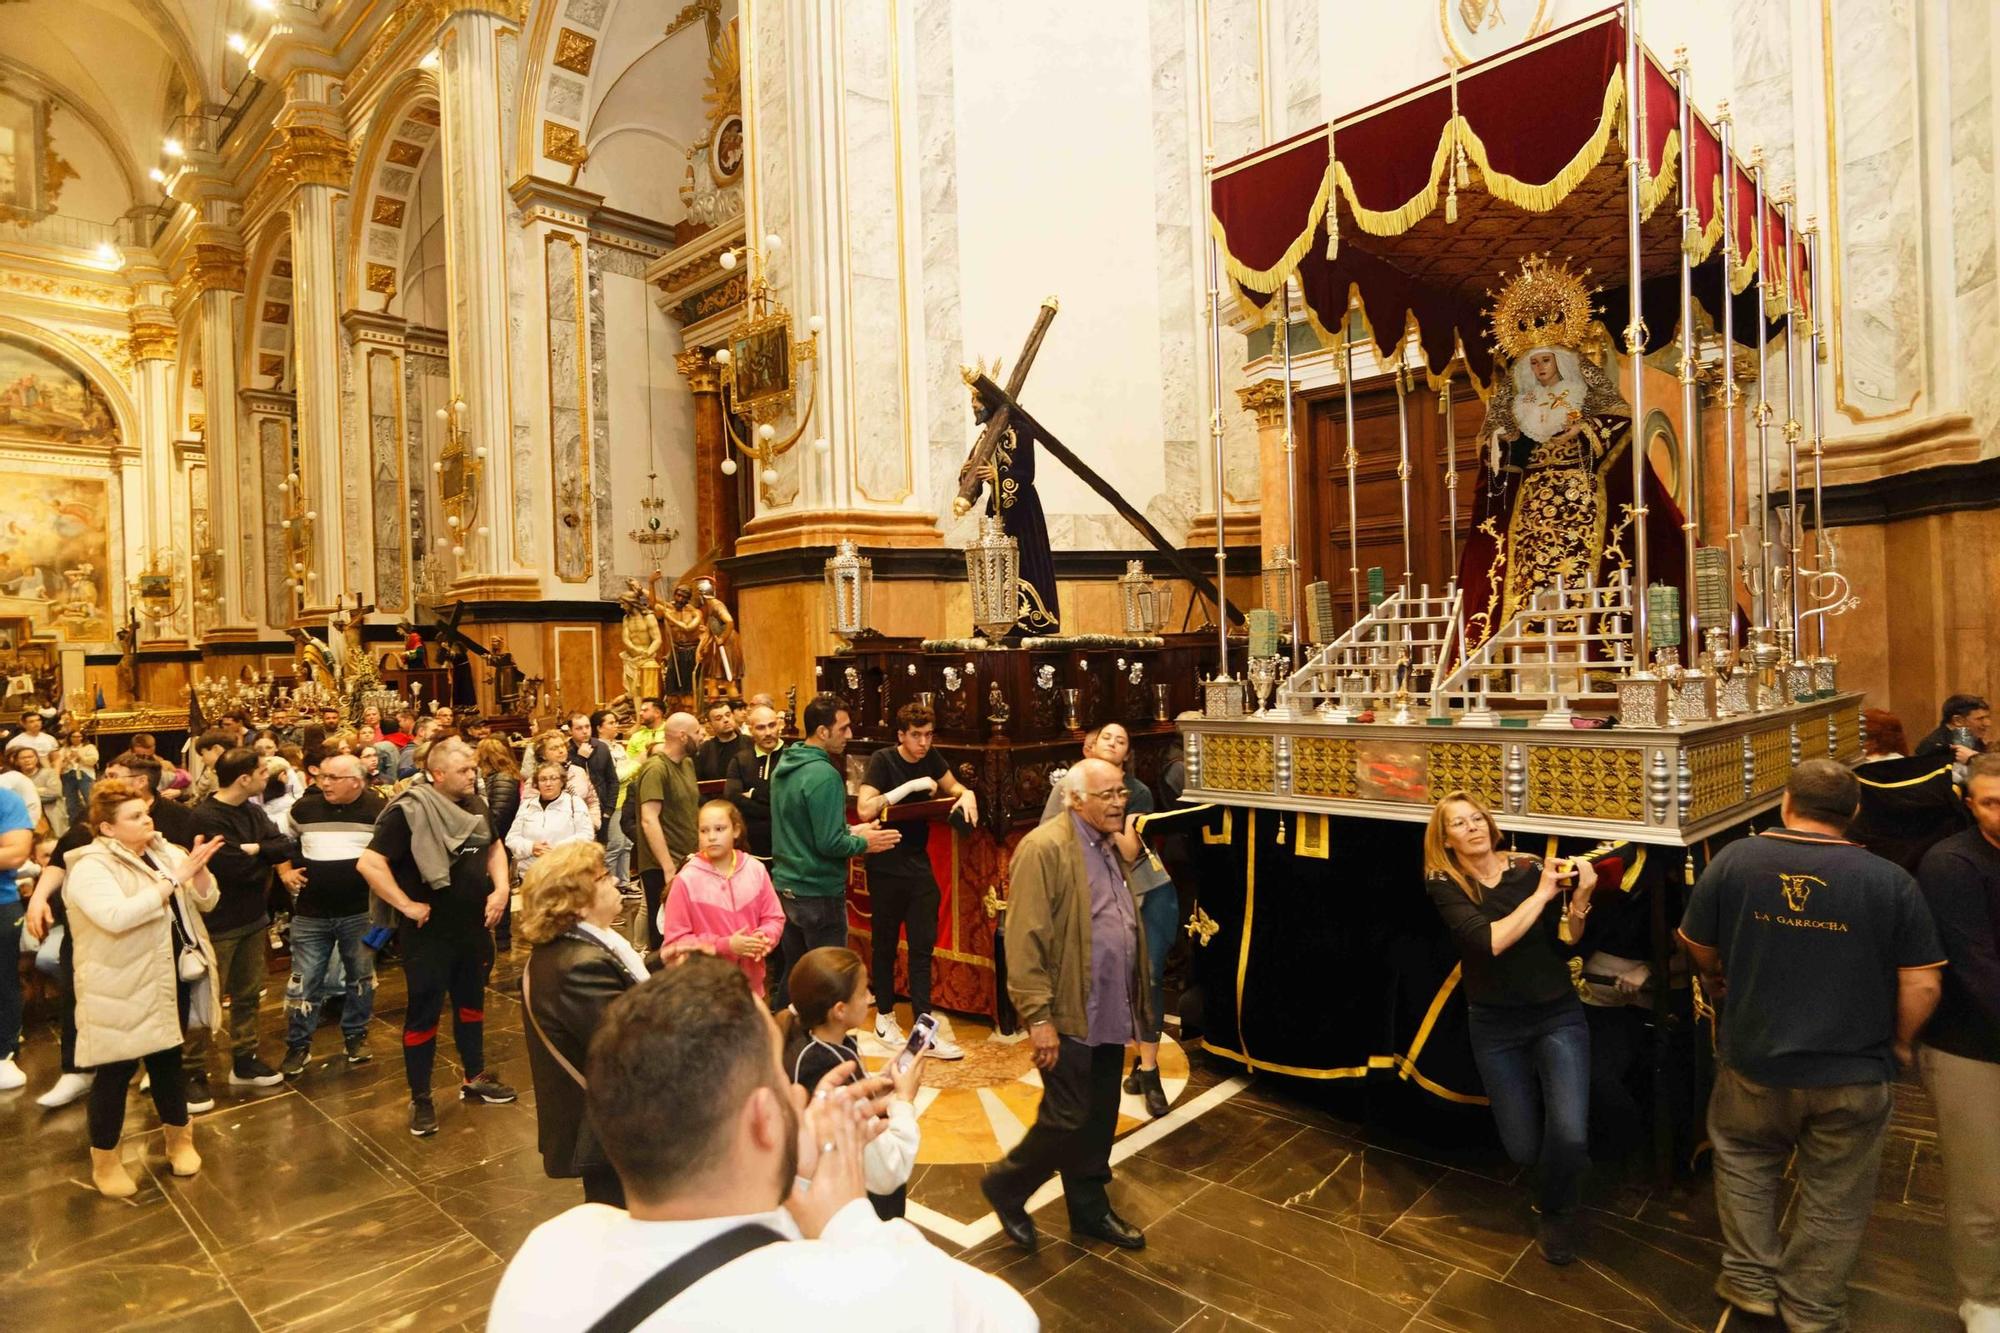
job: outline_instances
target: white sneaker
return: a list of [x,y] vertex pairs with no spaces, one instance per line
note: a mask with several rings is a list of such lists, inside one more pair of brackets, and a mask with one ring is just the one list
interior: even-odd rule
[[878,1014],[874,1030],[875,1037],[895,1051],[899,1051],[906,1043],[907,1035],[901,1028],[893,1016],[888,1014]]
[[1985,1304],[1966,1299],[1959,1308],[1960,1317],[1968,1333],[2000,1333],[2000,1305]]
[[26,1075],[18,1066],[14,1058],[11,1056],[0,1060],[0,1091],[9,1091],[24,1087],[26,1083]]
[[81,1073],[64,1073],[48,1091],[36,1100],[38,1105],[47,1109],[55,1109],[76,1102],[88,1094],[92,1085],[92,1077]]
[[945,1030],[941,1026],[929,1053],[932,1058],[943,1061],[956,1061],[964,1058],[964,1051],[954,1040],[945,1035]]

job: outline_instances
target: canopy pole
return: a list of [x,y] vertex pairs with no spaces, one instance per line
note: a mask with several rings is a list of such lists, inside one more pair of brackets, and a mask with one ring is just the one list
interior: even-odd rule
[[1415,590],[1412,554],[1412,522],[1410,480],[1410,450],[1406,390],[1408,335],[1406,329],[1398,345],[1395,378],[1399,439],[1398,472],[1402,533],[1403,569],[1401,587],[1406,598]]
[[1788,546],[1789,574],[1787,594],[1793,661],[1802,649],[1799,588],[1801,527],[1798,500],[1800,424],[1798,398],[1798,306],[1793,229],[1793,193],[1789,186],[1776,198],[1783,231],[1783,263],[1785,307],[1786,417],[1783,430],[1787,453],[1787,518],[1790,531]]
[[1358,468],[1358,456],[1355,438],[1353,392],[1353,359],[1352,342],[1348,335],[1351,316],[1351,307],[1344,317],[1341,339],[1345,442],[1344,465],[1346,471],[1350,557],[1350,588],[1354,623],[1358,624],[1361,617],[1360,573],[1358,549],[1358,511],[1356,491]]
[[[1821,359],[1825,347],[1827,316],[1821,297],[1819,264],[1818,229],[1815,219],[1809,219],[1805,230],[1807,277],[1811,297],[1809,323],[1812,333],[1808,354],[1809,362],[1808,387],[1810,398],[1812,433],[1814,568],[1821,575],[1829,574],[1837,570],[1837,549],[1827,540],[1824,529],[1823,498],[1823,460],[1824,442],[1820,373]],[[1817,657],[1827,658],[1826,628],[1829,614],[1816,616]]]
[[1773,580],[1775,567],[1770,528],[1769,480],[1769,430],[1773,413],[1768,394],[1768,337],[1769,331],[1767,279],[1768,243],[1764,189],[1764,164],[1761,146],[1753,146],[1751,161],[1753,174],[1755,282],[1757,291],[1756,460],[1755,484],[1751,489],[1756,506],[1753,520],[1759,543],[1757,579],[1753,587],[1753,611],[1760,637],[1767,639],[1775,617]]
[[1440,410],[1444,419],[1444,432],[1446,447],[1446,464],[1445,481],[1447,496],[1448,543],[1447,552],[1447,581],[1455,579],[1458,561],[1456,527],[1458,474],[1451,376],[1454,365],[1447,363],[1439,394]]
[[1725,553],[1727,557],[1731,646],[1737,642],[1736,593],[1741,532],[1738,523],[1736,425],[1738,397],[1734,360],[1735,332],[1733,292],[1734,248],[1734,177],[1732,149],[1733,118],[1726,100],[1719,105],[1717,117],[1721,147],[1722,273],[1722,352],[1721,369],[1725,460],[1724,474],[1726,519]]
[[1683,601],[1686,653],[1690,666],[1697,662],[1701,644],[1696,575],[1696,554],[1699,546],[1702,502],[1700,458],[1697,447],[1696,348],[1692,277],[1694,252],[1701,238],[1693,184],[1694,117],[1689,92],[1689,69],[1686,46],[1677,47],[1673,72],[1677,89],[1682,162],[1680,174],[1680,217],[1683,241],[1680,247],[1681,397],[1683,420],[1681,435],[1682,474],[1685,499],[1683,522],[1686,596]]
[[[1225,511],[1226,481],[1221,400],[1222,359],[1220,321],[1221,269],[1218,244],[1211,228],[1203,227],[1210,234],[1207,249],[1207,290],[1209,325],[1209,422],[1214,472],[1214,498],[1218,655],[1216,681],[1229,681],[1229,660],[1226,569],[1226,534]],[[1216,162],[1213,132],[1210,65],[1208,43],[1205,37],[1197,45],[1197,67],[1203,163],[1203,193],[1201,204],[1205,222],[1212,209]],[[1208,33],[1208,8],[1206,0],[1197,0],[1196,32]]]
[[1644,86],[1642,50],[1639,39],[1639,0],[1624,0],[1626,95],[1624,99],[1627,170],[1629,321],[1625,334],[1630,368],[1630,398],[1632,433],[1629,445],[1633,488],[1632,529],[1634,549],[1633,630],[1633,659],[1638,672],[1646,672],[1650,654],[1649,619],[1649,567],[1646,534],[1646,452],[1642,437],[1644,425],[1644,361],[1645,329],[1642,310],[1642,194],[1645,165],[1644,123],[1639,104]]
[[1291,282],[1288,278],[1282,289],[1282,338],[1283,342],[1284,428],[1283,453],[1286,471],[1288,545],[1286,555],[1291,646],[1290,659],[1293,670],[1298,668],[1303,637],[1298,553],[1300,545],[1297,472],[1293,393],[1294,389],[1291,342]]

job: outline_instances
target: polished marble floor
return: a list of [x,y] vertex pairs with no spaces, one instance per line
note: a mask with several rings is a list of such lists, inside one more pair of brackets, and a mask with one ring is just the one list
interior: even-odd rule
[[[976,1189],[986,1134],[1006,1135],[1008,1117],[984,1112],[953,1128],[936,1121],[936,1149],[911,1182],[912,1215],[943,1244],[1024,1289],[1048,1330],[1534,1330],[1776,1330],[1725,1312],[1710,1292],[1719,1243],[1707,1185],[1663,1189],[1598,1173],[1576,1265],[1554,1270],[1533,1253],[1526,1195],[1478,1113],[1443,1112],[1395,1093],[1257,1077],[1195,1051],[1167,1122],[1129,1125],[1117,1149],[1113,1201],[1149,1238],[1140,1254],[1070,1238],[1059,1201],[1037,1211],[1043,1248],[1027,1257],[1001,1238]],[[23,1056],[30,1087],[0,1098],[0,1329],[478,1329],[505,1262],[534,1225],[580,1199],[577,1185],[541,1176],[518,1004],[506,992],[515,968],[503,960],[488,1008],[489,1062],[524,1091],[518,1106],[468,1107],[440,1100],[441,1133],[425,1142],[408,1135],[399,1046],[401,975],[385,969],[373,1037],[376,1061],[352,1070],[336,1060],[337,1033],[322,1029],[308,1074],[283,1088],[236,1091],[217,1079],[218,1108],[196,1118],[205,1170],[187,1181],[167,1175],[150,1101],[134,1094],[124,1151],[143,1171],[135,1200],[108,1203],[89,1189],[82,1106],[44,1113],[31,1100],[55,1077],[53,1033],[36,1023]],[[1940,1169],[1928,1099],[1914,1086],[1903,1088],[1852,1304],[1856,1330],[1956,1330],[1942,1252]],[[282,975],[274,975],[260,1017],[269,1061],[280,1055]],[[976,1047],[987,1034],[961,1020],[959,1039]]]

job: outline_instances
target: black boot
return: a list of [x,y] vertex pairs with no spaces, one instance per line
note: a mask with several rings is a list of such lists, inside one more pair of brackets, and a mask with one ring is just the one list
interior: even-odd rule
[[1148,1115],[1155,1120],[1168,1115],[1169,1104],[1162,1085],[1159,1071],[1156,1067],[1151,1069],[1138,1068],[1133,1076],[1138,1080]]
[[1135,1055],[1132,1069],[1122,1084],[1123,1091],[1128,1094],[1137,1095],[1142,1094],[1143,1086],[1137,1056]]

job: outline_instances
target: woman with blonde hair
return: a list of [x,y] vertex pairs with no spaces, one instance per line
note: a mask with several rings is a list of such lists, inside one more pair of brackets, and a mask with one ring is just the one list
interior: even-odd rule
[[535,771],[532,790],[522,798],[504,841],[524,874],[537,858],[564,843],[580,840],[595,841],[597,823],[581,799],[567,787],[567,775],[562,765],[544,761]]
[[602,816],[595,787],[583,765],[571,763],[570,738],[561,731],[551,729],[536,738],[534,750],[537,772],[543,764],[552,764],[561,768],[565,777],[565,789],[584,803],[592,819],[601,823]]
[[1588,1155],[1586,1139],[1590,1067],[1589,1027],[1566,960],[1580,940],[1598,876],[1617,874],[1616,862],[1540,860],[1501,851],[1499,827],[1489,811],[1465,791],[1453,791],[1437,803],[1423,839],[1427,891],[1460,952],[1471,1045],[1502,1141],[1512,1160],[1536,1171],[1536,1246],[1550,1264],[1565,1265],[1575,1258],[1573,1230]]
[[590,1041],[608,1004],[647,977],[647,966],[636,950],[612,928],[623,901],[616,880],[606,866],[602,847],[593,840],[563,842],[536,858],[523,883],[519,934],[532,948],[521,978],[531,1072],[536,1094],[539,1145],[548,1177],[583,1179],[585,1201],[624,1207],[623,1190],[586,1117],[584,1069]]
[[186,1027],[219,1025],[221,1015],[214,979],[217,963],[201,914],[219,903],[219,889],[206,866],[223,839],[197,837],[186,854],[157,834],[149,810],[152,796],[140,782],[109,780],[96,784],[86,816],[99,837],[68,855],[63,892],[73,942],[77,1064],[96,1071],[87,1109],[94,1185],[106,1198],[126,1198],[138,1190],[118,1153],[128,1088],[140,1062],[148,1069],[152,1097],[163,1125],[167,1158],[174,1175],[194,1175],[202,1164],[194,1147],[181,1061]]

